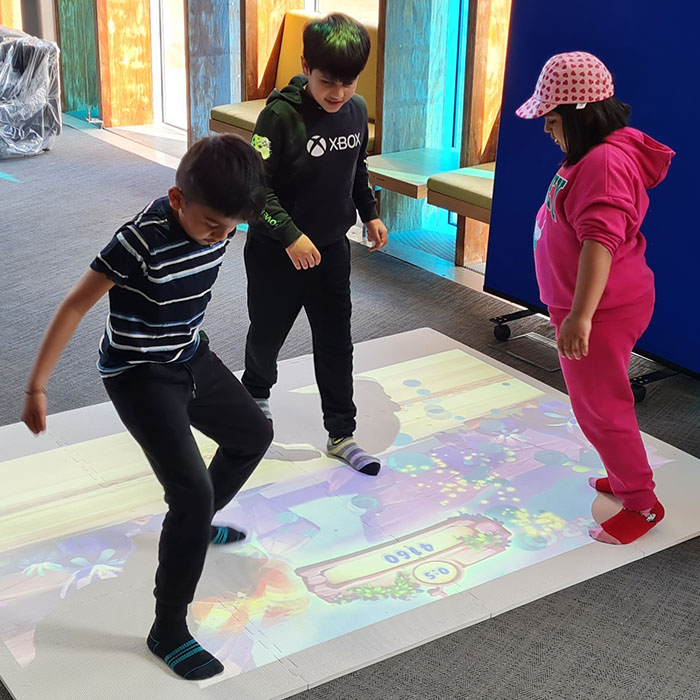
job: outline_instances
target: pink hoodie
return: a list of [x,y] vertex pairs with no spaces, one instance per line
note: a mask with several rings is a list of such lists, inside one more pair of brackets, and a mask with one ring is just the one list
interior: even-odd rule
[[579,255],[584,240],[597,241],[606,247],[613,257],[609,280],[597,309],[613,311],[642,299],[654,290],[654,276],[645,259],[646,240],[639,230],[649,205],[647,190],[654,187],[665,178],[674,151],[634,128],[626,127],[609,134],[604,143],[595,147],[574,166],[561,168],[555,176],[548,190],[545,202],[537,215],[534,240],[536,272],[542,301],[549,307],[570,310],[576,285]]

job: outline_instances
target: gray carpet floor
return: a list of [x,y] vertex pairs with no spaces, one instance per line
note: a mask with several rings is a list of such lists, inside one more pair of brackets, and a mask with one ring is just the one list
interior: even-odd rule
[[[296,696],[298,700],[406,700],[436,698],[487,700],[624,700],[657,696],[670,700],[700,700],[700,538],[583,583],[490,620]],[[68,128],[52,152],[30,159],[0,161],[0,169],[21,182],[0,181],[3,215],[0,227],[0,354],[2,361],[1,425],[19,421],[23,387],[42,334],[60,300],[120,224],[173,184],[174,172]],[[513,310],[509,304],[465,288],[383,254],[373,254],[353,244],[354,339],[358,342],[427,325],[563,391],[562,374],[544,372],[505,353],[493,336],[489,317]],[[637,407],[641,429],[700,458],[700,381],[679,375],[650,386],[646,401]],[[107,309],[104,300],[88,313],[60,360],[49,386],[50,412],[59,412],[108,400],[93,364]],[[230,247],[205,324],[215,350],[232,369],[241,369],[247,321],[241,235]],[[306,319],[298,319],[283,350],[282,359],[312,351]],[[547,323],[536,317],[513,324],[514,333],[533,331],[550,334]],[[655,368],[651,362],[635,359],[634,372]],[[0,687],[0,700],[11,697]]]

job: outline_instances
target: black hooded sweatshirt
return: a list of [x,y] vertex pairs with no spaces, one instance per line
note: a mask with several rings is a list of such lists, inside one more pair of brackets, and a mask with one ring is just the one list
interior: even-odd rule
[[366,158],[368,135],[366,102],[356,94],[336,113],[327,113],[306,91],[307,78],[296,75],[285,88],[273,91],[256,123],[252,143],[264,158],[268,187],[266,205],[260,219],[250,226],[250,235],[263,235],[278,241],[286,248],[304,232],[318,248],[323,248],[343,238],[356,219],[356,208],[363,222],[377,218],[376,201],[369,186]]

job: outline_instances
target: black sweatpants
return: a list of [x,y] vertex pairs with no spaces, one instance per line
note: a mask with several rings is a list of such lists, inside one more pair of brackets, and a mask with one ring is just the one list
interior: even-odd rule
[[325,427],[331,437],[344,437],[354,434],[356,410],[353,400],[353,347],[351,337],[350,254],[349,241],[345,237],[321,250],[321,264],[308,270],[296,270],[282,245],[265,237],[248,235],[244,255],[248,281],[248,306],[250,325],[247,337],[243,383],[254,398],[268,398],[277,378],[277,360],[279,352],[301,309],[305,309],[312,332],[315,375],[321,398]]
[[[191,603],[203,568],[205,556],[210,540],[210,527],[214,513],[224,507],[238,492],[264,455],[272,439],[271,426],[248,393],[203,339],[195,357],[188,362],[166,364],[146,363],[104,380],[105,387],[123,423],[142,448],[165,492],[165,500],[169,508],[164,521],[159,546],[155,593],[156,599],[161,605],[180,608]],[[219,447],[207,469],[189,426],[193,426],[218,443]]]

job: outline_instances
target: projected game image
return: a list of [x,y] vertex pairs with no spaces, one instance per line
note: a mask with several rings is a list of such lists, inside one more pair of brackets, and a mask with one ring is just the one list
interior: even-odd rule
[[[240,525],[249,535],[243,543],[212,549],[191,610],[192,630],[199,641],[225,664],[227,672],[211,680],[217,683],[293,653],[463,591],[591,542],[591,504],[596,495],[587,484],[588,477],[604,474],[601,463],[581,433],[567,402],[554,392],[550,394],[457,347],[359,374],[355,382],[373,402],[364,409],[377,418],[375,436],[384,466],[378,477],[367,477],[326,456],[314,443],[289,440],[291,430],[283,428],[285,411],[301,411],[294,424],[303,426],[305,405],[318,401],[315,386],[308,384],[290,389],[276,404],[281,407],[278,434],[265,460],[229,508],[217,515],[214,522]],[[42,629],[85,602],[116,591],[126,597],[132,588],[147,598],[155,568],[156,545],[165,507],[160,489],[138,447],[125,432],[0,463],[10,486],[1,498],[3,512],[14,512],[15,526],[0,541],[0,637],[17,663],[28,672],[42,659]],[[672,460],[650,448],[650,461],[655,468]],[[206,460],[213,455],[215,444],[197,435]]]

